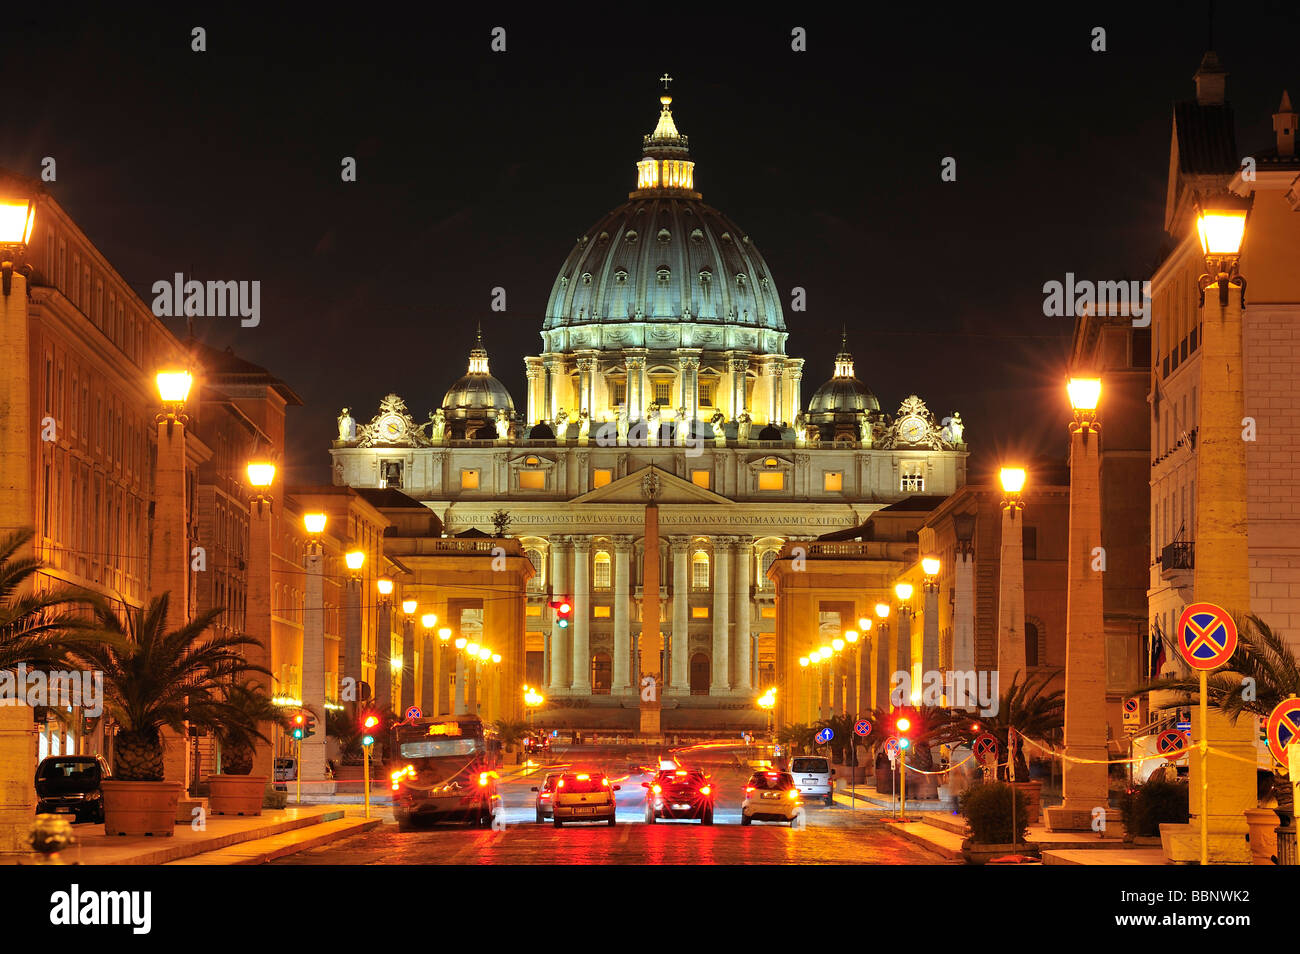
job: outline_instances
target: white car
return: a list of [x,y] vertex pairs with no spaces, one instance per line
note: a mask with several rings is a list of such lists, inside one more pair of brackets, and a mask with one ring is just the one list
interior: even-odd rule
[[828,758],[820,756],[801,756],[791,759],[790,771],[802,795],[810,798],[823,799],[827,806],[833,805],[835,771],[831,766]]
[[803,810],[803,802],[794,779],[789,773],[774,771],[754,772],[746,784],[745,797],[742,806],[741,824],[747,826],[755,820],[788,822],[793,827]]
[[611,785],[607,775],[594,771],[575,772],[571,771],[562,774],[556,781],[552,811],[553,825],[558,828],[563,826],[564,822],[583,822],[604,821],[611,826],[616,824],[616,811],[615,792],[620,790],[620,785]]

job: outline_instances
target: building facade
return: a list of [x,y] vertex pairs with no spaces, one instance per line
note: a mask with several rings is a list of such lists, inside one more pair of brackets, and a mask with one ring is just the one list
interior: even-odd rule
[[[786,355],[787,329],[775,279],[748,233],[700,198],[686,138],[678,132],[665,95],[654,132],[645,138],[634,190],[626,202],[584,232],[561,267],[541,321],[542,352],[526,358],[523,411],[492,373],[482,335],[471,352],[467,374],[451,387],[427,421],[414,421],[400,396],[390,394],[371,421],[361,424],[345,408],[331,452],[336,485],[400,489],[437,513],[447,534],[490,528],[501,509],[534,568],[525,616],[528,665],[552,701],[570,700],[595,723],[621,724],[617,710],[636,706],[646,561],[657,562],[664,648],[665,727],[673,728],[676,710],[745,706],[776,670],[773,592],[767,571],[785,543],[861,524],[872,511],[917,493],[949,495],[965,483],[966,444],[960,414],[938,420],[916,394],[890,415],[856,374],[846,342],[835,357],[833,376],[803,405],[803,360]],[[573,626],[560,629],[549,604],[562,597],[574,601]],[[645,520],[652,499],[663,543],[646,549]]]

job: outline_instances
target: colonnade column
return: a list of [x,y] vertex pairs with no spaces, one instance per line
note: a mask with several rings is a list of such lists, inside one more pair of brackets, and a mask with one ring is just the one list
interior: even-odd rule
[[645,414],[645,377],[647,354],[647,349],[624,349],[624,354],[627,377],[627,396],[628,418],[630,422],[643,421]]
[[753,688],[753,669],[751,627],[751,572],[754,559],[753,548],[753,536],[742,536],[737,538],[737,550],[735,609],[735,625],[737,654],[735,687],[738,693],[748,694]]
[[782,423],[782,368],[777,359],[771,359],[768,365],[768,372],[770,380],[769,406],[768,411],[769,423],[774,424]]
[[690,538],[686,536],[671,536],[669,540],[673,559],[673,623],[671,649],[671,667],[672,671],[670,688],[674,692],[689,693],[689,687],[689,565],[689,550]]
[[785,367],[785,379],[788,385],[788,400],[786,413],[789,420],[794,420],[801,412],[801,387],[804,359],[796,358],[787,360]]
[[700,349],[677,349],[681,387],[681,407],[685,409],[685,420],[679,422],[678,441],[684,439],[692,422],[698,417],[698,374],[700,359]]
[[614,550],[613,597],[613,673],[611,692],[617,695],[630,689],[630,584],[630,558],[633,538],[629,535],[615,535],[613,539]]
[[589,642],[591,606],[590,593],[590,551],[591,539],[589,535],[576,535],[572,537],[574,558],[573,569],[573,632],[572,651],[573,673],[573,694],[579,696],[590,695],[591,689],[590,679],[591,661]]
[[556,357],[544,357],[543,362],[545,369],[545,403],[547,419],[553,422],[561,409],[559,380],[563,370],[563,360]]
[[534,356],[525,357],[527,384],[527,414],[526,421],[530,426],[535,424],[545,416],[547,410],[545,371],[542,358]]
[[594,355],[583,352],[578,358],[576,362],[579,373],[579,391],[578,412],[585,411],[593,418],[596,412],[594,388],[597,363],[597,359]]
[[[559,627],[554,611],[552,615],[550,693],[567,693],[570,683],[569,667],[571,631]],[[570,564],[572,549],[570,538],[566,535],[551,537],[551,563],[552,595],[554,599],[570,599]]]
[[732,539],[728,537],[713,537],[714,558],[713,563],[713,661],[710,694],[725,694],[730,688],[729,668],[730,592],[730,560]]
[[737,419],[746,409],[747,374],[749,366],[749,355],[733,355],[728,360],[728,367],[731,377],[731,397],[730,416],[732,420]]

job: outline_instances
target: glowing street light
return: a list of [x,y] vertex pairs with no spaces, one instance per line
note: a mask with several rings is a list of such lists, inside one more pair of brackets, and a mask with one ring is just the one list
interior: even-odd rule
[[376,582],[377,589],[381,596],[388,597],[393,593],[394,587],[393,579],[385,578],[378,578]]
[[895,594],[901,603],[906,603],[913,595],[914,588],[912,584],[905,582],[898,582],[895,586]]
[[437,616],[433,613],[427,613],[422,615],[421,620],[422,625],[427,629],[432,629],[437,624]]
[[271,462],[249,462],[246,471],[250,486],[260,489],[272,487],[276,471],[276,465]]
[[324,531],[327,521],[327,515],[323,513],[308,513],[303,516],[304,528],[309,536],[313,538],[319,537]]
[[448,627],[443,627],[438,630],[438,638],[443,644],[447,644],[450,640],[452,635],[452,630]]
[[352,550],[345,553],[345,562],[348,569],[354,572],[359,571],[363,566],[365,559],[365,555],[364,551],[358,550]]
[[941,563],[939,559],[934,557],[927,557],[922,559],[922,566],[924,574],[928,577],[935,577],[939,572],[941,567]]

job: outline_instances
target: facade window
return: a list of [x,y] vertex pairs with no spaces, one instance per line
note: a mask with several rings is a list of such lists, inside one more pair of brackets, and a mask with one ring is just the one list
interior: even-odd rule
[[610,618],[611,614],[611,607],[607,605],[598,605],[593,607],[593,618],[601,619],[604,618]]
[[823,489],[828,492],[841,492],[843,488],[843,472],[824,472]]
[[671,398],[672,384],[671,380],[658,379],[652,382],[654,403],[662,407],[671,405]]
[[698,619],[705,619],[709,618],[709,608],[706,606],[691,607],[691,618]]
[[758,474],[758,489],[761,491],[779,491],[784,489],[784,473],[780,471],[765,471]]
[[607,695],[611,693],[612,679],[612,662],[610,656],[604,653],[595,653],[592,658],[591,677],[592,695]]
[[608,590],[611,584],[611,558],[609,552],[601,550],[595,554],[593,564],[593,585],[595,589]]
[[1027,667],[1036,667],[1041,665],[1040,640],[1039,630],[1036,624],[1031,622],[1025,622],[1026,663]]
[[700,407],[710,407],[714,406],[715,382],[700,382],[698,388],[698,403]]
[[627,381],[611,381],[612,404],[616,406],[626,403]]
[[692,557],[692,587],[696,589],[708,589],[710,582],[710,560],[708,554],[701,550],[697,550]]
[[[544,590],[546,582],[545,566],[546,562],[542,551],[537,548],[529,548],[524,553],[534,569],[534,575],[529,582],[529,588],[535,590]],[[540,606],[531,606],[527,607],[528,615],[540,615]]]
[[710,485],[711,472],[708,470],[691,470],[691,479],[692,483],[703,488],[708,489]]
[[399,489],[403,488],[403,461],[381,461],[381,487]]
[[460,482],[462,490],[475,490],[479,488],[480,484],[480,471],[477,469],[461,469],[461,475]]
[[519,483],[520,489],[527,490],[545,490],[545,472],[541,470],[521,470],[519,473]]
[[762,589],[771,589],[773,586],[772,581],[768,579],[767,573],[777,558],[778,551],[774,550],[768,550],[763,553],[760,559],[760,571],[758,579],[758,586]]
[[924,461],[902,461],[901,466],[900,491],[907,493],[919,493],[924,491]]
[[608,485],[612,479],[612,469],[594,469],[592,473],[592,485],[593,489],[602,487]]

